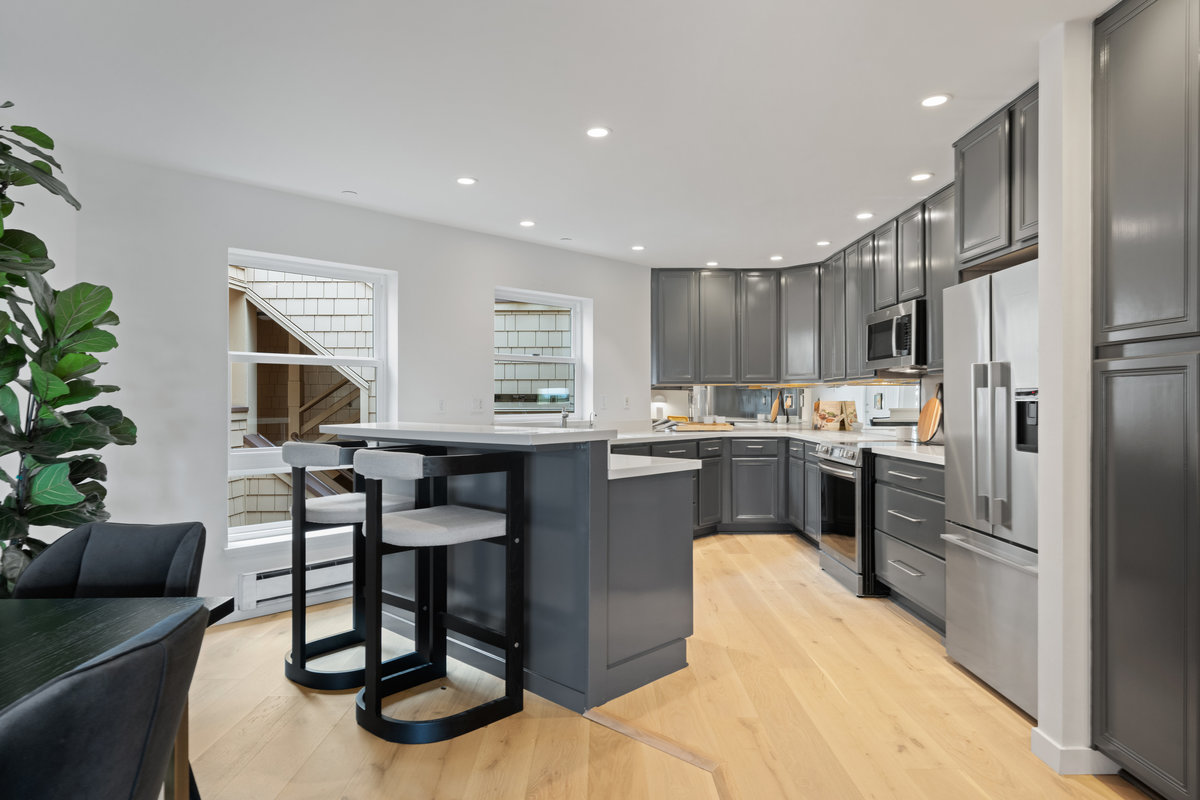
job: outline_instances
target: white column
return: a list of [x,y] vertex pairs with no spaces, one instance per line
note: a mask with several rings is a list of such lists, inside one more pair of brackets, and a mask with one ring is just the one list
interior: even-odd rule
[[1031,749],[1060,774],[1115,773],[1116,765],[1091,747],[1091,427],[1092,301],[1092,20],[1077,20],[1057,25],[1040,43],[1039,80],[1039,234],[1040,438],[1039,469],[1038,725],[1032,732]]

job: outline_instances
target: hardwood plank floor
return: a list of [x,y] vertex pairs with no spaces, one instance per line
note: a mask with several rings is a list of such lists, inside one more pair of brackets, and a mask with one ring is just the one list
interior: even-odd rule
[[[1019,798],[1135,799],[1146,796],[1118,776],[1057,776],[1028,750],[1031,720],[947,659],[938,636],[885,599],[856,599],[819,569],[814,548],[789,535],[710,536],[695,543],[695,634],[689,641],[689,667],[596,709],[595,722],[528,693],[525,712],[449,742],[418,746],[388,744],[357,728],[351,692],[329,693],[300,689],[282,677],[282,658],[290,643],[287,614],[216,627],[208,632],[191,691],[191,748],[197,781],[205,800],[317,800],[385,798],[613,800],[834,800],[879,799],[1013,800]],[[501,693],[499,680],[452,661],[452,672],[435,690],[396,697],[389,708],[416,715],[438,715],[472,704],[479,693]],[[312,636],[347,626],[349,606],[343,601],[310,610]]]

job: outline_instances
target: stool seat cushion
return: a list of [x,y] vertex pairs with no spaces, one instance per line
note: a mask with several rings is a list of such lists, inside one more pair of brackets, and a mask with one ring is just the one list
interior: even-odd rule
[[[306,518],[308,522],[319,524],[351,524],[364,522],[366,515],[366,498],[364,493],[344,493],[306,500]],[[382,509],[384,514],[412,509],[415,505],[412,499],[398,495],[384,494],[382,500]]]
[[404,547],[423,547],[449,545],[504,536],[506,532],[506,518],[504,514],[457,505],[441,505],[432,507],[387,514],[382,517],[382,540],[390,545]]

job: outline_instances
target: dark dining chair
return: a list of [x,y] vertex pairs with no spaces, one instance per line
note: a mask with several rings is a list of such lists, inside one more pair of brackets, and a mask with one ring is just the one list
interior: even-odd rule
[[208,618],[206,609],[179,611],[134,637],[49,682],[0,712],[0,795],[15,798],[61,798],[154,800],[162,789]]
[[103,522],[92,522],[76,528],[54,542],[25,569],[14,589],[14,598],[182,597],[196,596],[205,541],[205,528],[199,521],[149,525]]

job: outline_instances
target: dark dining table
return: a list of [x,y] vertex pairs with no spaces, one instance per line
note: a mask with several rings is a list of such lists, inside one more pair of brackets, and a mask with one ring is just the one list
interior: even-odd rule
[[[5,655],[0,661],[0,711],[46,683],[129,639],[177,612],[203,607],[208,608],[210,625],[231,613],[234,605],[232,597],[211,598],[83,598],[61,599],[9,599],[0,601],[0,651]],[[187,712],[185,708],[167,781],[167,799],[188,795],[189,773],[187,750]]]

